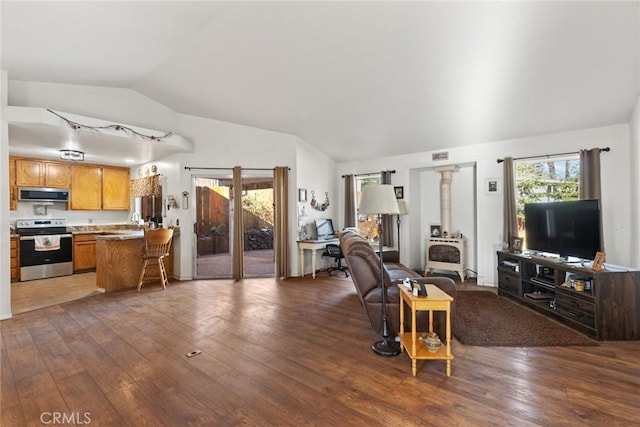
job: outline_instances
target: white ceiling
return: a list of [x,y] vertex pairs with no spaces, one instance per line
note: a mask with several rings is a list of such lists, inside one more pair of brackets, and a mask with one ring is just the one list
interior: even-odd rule
[[639,2],[295,2],[2,2],[2,68],[7,70],[9,79],[132,88],[178,112],[294,134],[341,161],[431,150],[470,144],[628,122],[640,87],[640,11]]

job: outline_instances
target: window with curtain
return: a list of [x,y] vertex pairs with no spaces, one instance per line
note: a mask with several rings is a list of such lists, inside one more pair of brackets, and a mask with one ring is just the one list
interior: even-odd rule
[[516,208],[518,223],[518,235],[526,240],[524,208],[525,203],[561,201],[580,199],[579,192],[580,163],[579,155],[560,158],[537,160],[529,160],[515,161],[516,189]]
[[[357,224],[358,232],[366,239],[370,242],[378,241],[378,231],[376,221],[376,215],[363,215],[358,212]],[[358,205],[359,207],[359,202],[363,187],[367,185],[377,185],[381,183],[381,178],[380,174],[371,174],[373,175],[356,176],[356,186]]]

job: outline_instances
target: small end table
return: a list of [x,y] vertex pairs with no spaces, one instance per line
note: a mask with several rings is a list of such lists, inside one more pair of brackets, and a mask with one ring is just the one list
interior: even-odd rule
[[[417,372],[416,360],[446,360],[446,373],[449,377],[451,373],[451,362],[454,357],[451,351],[451,304],[455,299],[434,285],[426,284],[427,297],[421,296],[415,296],[404,285],[398,284],[402,301],[400,312],[400,330],[399,335],[401,339],[401,349],[406,350],[408,355],[412,361],[412,373],[415,377]],[[429,332],[433,332],[433,311],[446,311],[446,337],[440,337],[442,344],[438,351],[433,353],[428,350],[422,343],[418,343],[419,337],[423,332],[418,332],[416,321],[418,311],[429,311]],[[411,310],[411,332],[405,332],[404,327],[404,310],[407,305]]]

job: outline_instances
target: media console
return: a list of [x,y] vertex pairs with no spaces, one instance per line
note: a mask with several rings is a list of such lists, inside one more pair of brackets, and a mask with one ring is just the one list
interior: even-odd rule
[[[498,259],[498,290],[500,295],[511,298],[565,324],[570,327],[598,340],[640,340],[640,271],[629,268],[606,268],[597,272],[578,264],[572,264],[514,253],[499,251],[497,255]],[[572,283],[581,285],[572,287]]]

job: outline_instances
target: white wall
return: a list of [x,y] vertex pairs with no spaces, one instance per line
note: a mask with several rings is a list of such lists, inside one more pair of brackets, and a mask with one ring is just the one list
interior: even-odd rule
[[7,106],[7,74],[5,70],[0,73],[0,113],[1,117],[0,126],[0,161],[2,165],[2,173],[0,173],[0,272],[0,319],[5,319],[11,317],[10,251],[9,246],[10,242],[9,235],[9,189],[8,162],[8,125],[4,118],[4,107]]
[[630,152],[629,161],[631,174],[630,179],[629,192],[628,196],[630,201],[630,215],[633,220],[630,231],[631,239],[630,264],[640,268],[640,170],[639,166],[640,164],[640,95],[637,95],[635,108],[630,121]]
[[[475,164],[475,180],[474,187],[476,202],[474,211],[469,213],[475,216],[477,274],[488,284],[497,284],[495,251],[502,248],[502,197],[484,194],[485,178],[502,177],[502,165],[495,161],[505,156],[519,157],[578,151],[585,148],[610,147],[612,152],[602,154],[601,160],[602,174],[604,236],[608,262],[624,265],[631,264],[630,252],[631,242],[630,233],[632,221],[629,195],[618,190],[629,181],[631,174],[630,167],[629,124],[612,126],[548,135],[478,144],[438,151],[449,151],[449,161],[432,161],[431,152],[417,153],[380,159],[370,159],[363,161],[338,164],[338,174],[370,172],[385,169],[396,169],[393,179],[393,185],[405,185],[405,196],[409,210],[408,221],[404,220],[402,234],[410,237],[403,240],[409,246],[402,248],[402,260],[412,268],[424,269],[424,235],[432,218],[425,212],[428,208],[421,195],[438,189],[423,189],[423,185],[433,185],[422,180],[420,173],[438,166]],[[462,212],[469,207],[467,199],[457,197],[453,201],[452,212]]]
[[[335,162],[323,153],[303,140],[298,139],[297,162],[298,177],[297,188],[291,190],[296,192],[297,201],[297,190],[301,188],[307,190],[307,202],[296,202],[298,223],[299,228],[295,232],[304,231],[306,238],[312,238],[315,234],[315,219],[324,218],[332,218],[336,232],[343,228],[344,224],[338,214],[338,207],[345,205],[338,200],[338,183],[335,179],[337,175]],[[325,192],[328,192],[330,204],[325,211],[314,209],[310,204],[313,190],[319,205],[325,202]],[[295,275],[299,275],[299,259],[296,246],[296,254],[292,260],[292,267]],[[323,260],[321,256],[317,253],[317,263],[316,268],[325,268],[328,260]],[[306,253],[304,271],[311,272],[311,257]],[[296,237],[302,237],[298,233]]]

